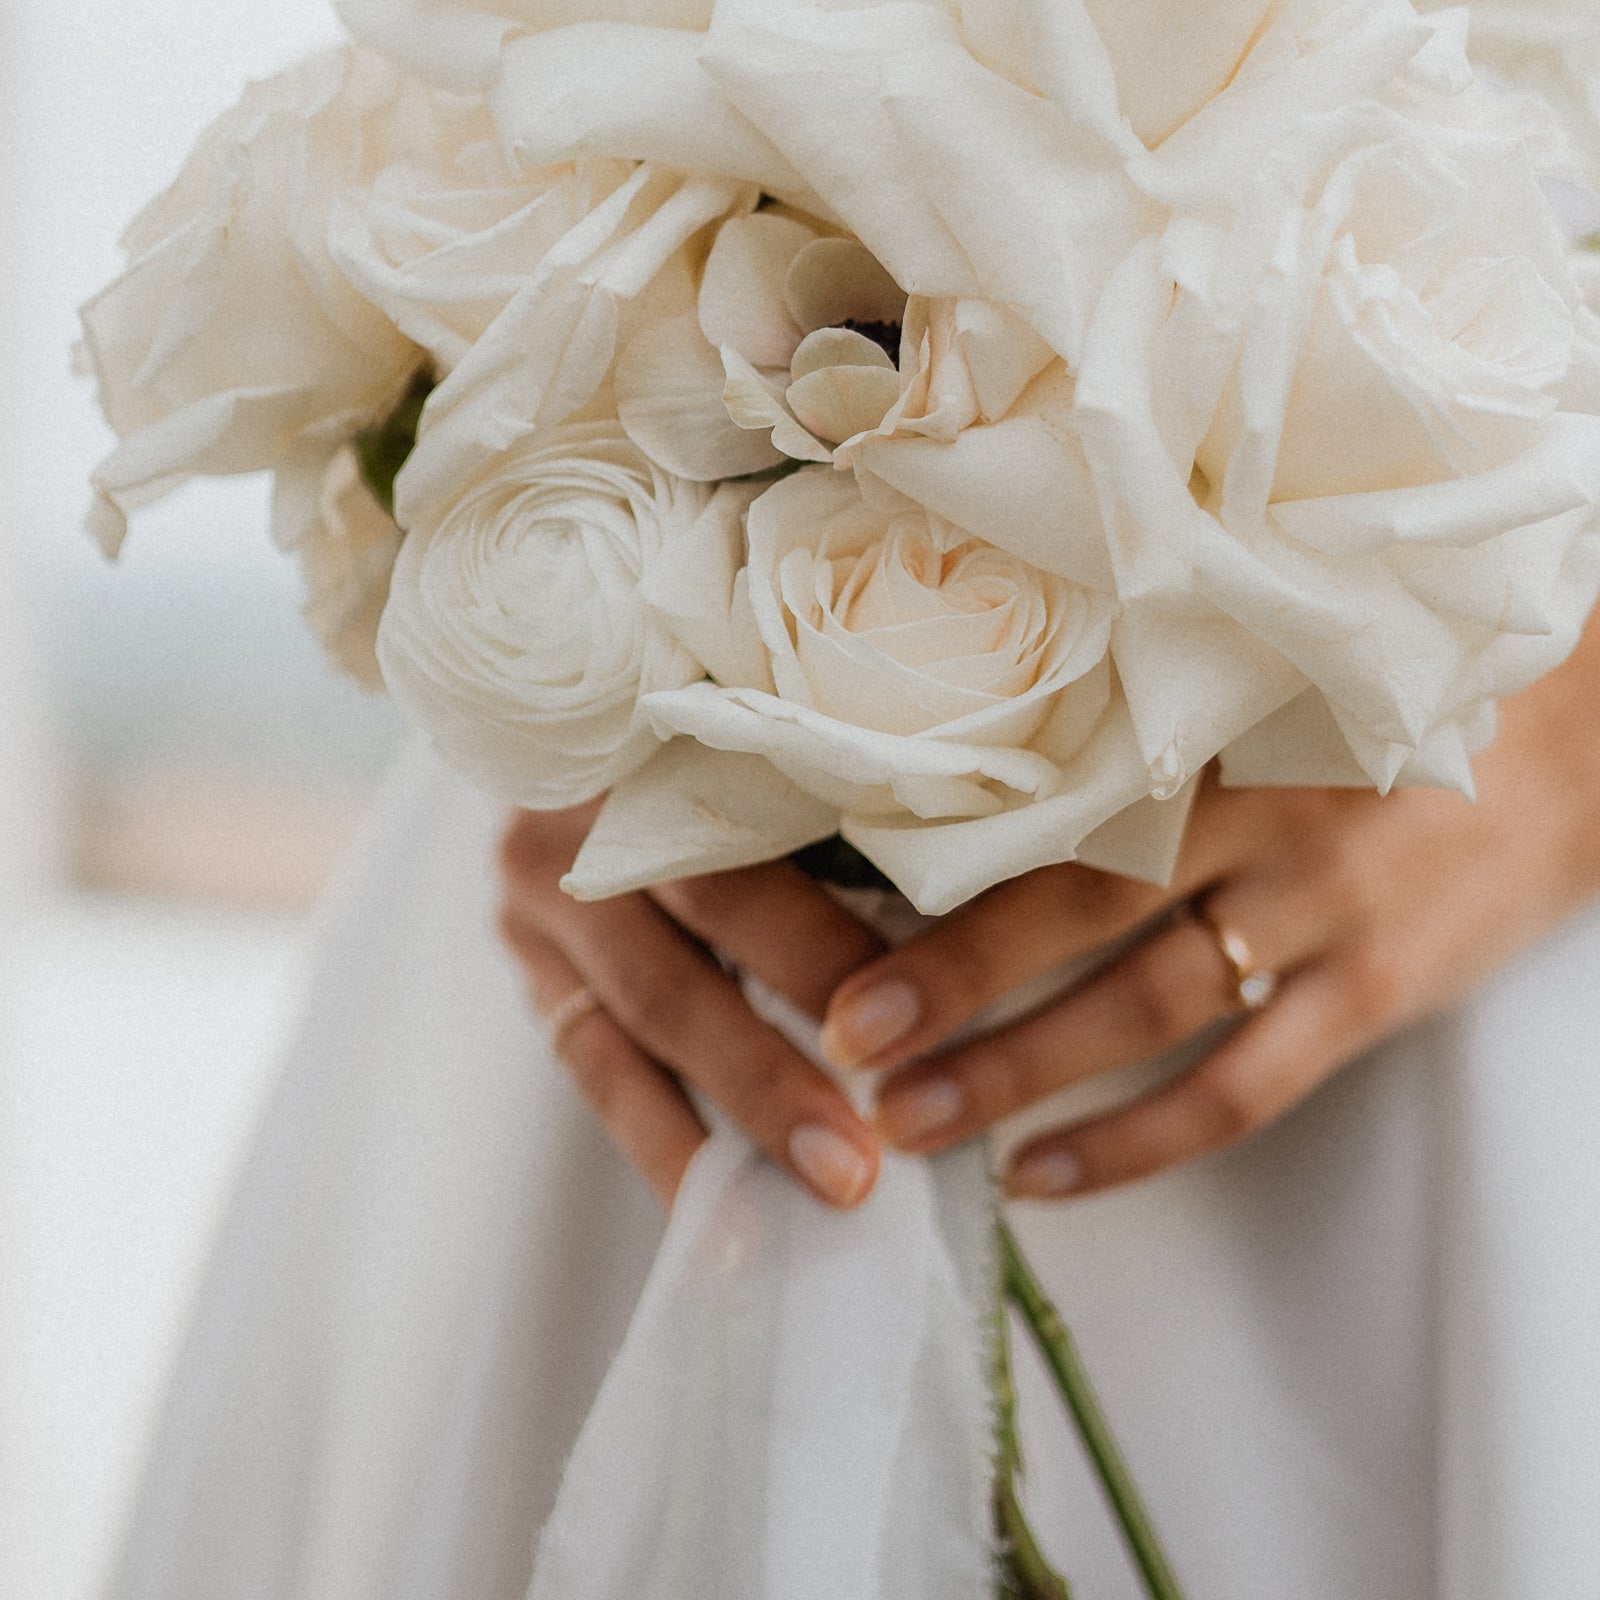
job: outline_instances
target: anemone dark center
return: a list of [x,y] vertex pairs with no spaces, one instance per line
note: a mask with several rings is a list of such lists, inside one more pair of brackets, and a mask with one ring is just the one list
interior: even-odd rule
[[901,325],[896,322],[874,321],[861,321],[846,318],[842,325],[845,329],[860,334],[876,344],[898,365],[901,339]]

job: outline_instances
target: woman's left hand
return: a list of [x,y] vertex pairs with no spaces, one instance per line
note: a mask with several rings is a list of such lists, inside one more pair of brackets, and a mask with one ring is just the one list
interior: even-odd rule
[[[852,974],[832,997],[823,1043],[836,1064],[884,1071],[877,1123],[888,1143],[911,1153],[931,1153],[957,1143],[1077,1081],[1154,1057],[1233,1016],[1239,1020],[1190,1071],[1129,1105],[1035,1139],[1015,1154],[1005,1186],[1017,1198],[1061,1198],[1139,1179],[1229,1144],[1274,1120],[1378,1039],[1451,1001],[1600,890],[1600,713],[1600,637],[1595,633],[1567,667],[1503,708],[1501,738],[1478,760],[1479,800],[1418,789],[1389,795],[1322,789],[1203,790],[1173,886],[1165,891],[1071,865],[1040,870],[989,891],[914,942]],[[1150,923],[1154,930],[1068,997],[1011,1027],[940,1055],[927,1055],[991,1004],[1030,980]]]

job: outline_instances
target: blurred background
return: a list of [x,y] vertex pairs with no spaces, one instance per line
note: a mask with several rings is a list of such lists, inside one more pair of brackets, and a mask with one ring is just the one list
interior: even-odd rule
[[263,482],[196,485],[141,516],[118,566],[105,564],[81,531],[87,473],[109,443],[89,390],[70,370],[77,306],[115,274],[120,227],[174,175],[198,133],[246,84],[339,35],[327,0],[254,0],[247,6],[168,0],[4,0],[0,5],[0,1023],[0,1595],[21,1600],[85,1600],[96,1591],[205,1247],[294,1009],[315,902],[343,854],[398,739],[393,714],[328,670],[300,621],[297,573],[269,545]]

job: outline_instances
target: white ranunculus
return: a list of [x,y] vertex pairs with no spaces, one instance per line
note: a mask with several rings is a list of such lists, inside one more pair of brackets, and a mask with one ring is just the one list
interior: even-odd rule
[[[1079,378],[1077,425],[1099,492],[1124,612],[1112,648],[1152,772],[1179,780],[1259,724],[1275,701],[1288,708],[1225,761],[1235,777],[1470,785],[1469,753],[1488,731],[1487,706],[1557,664],[1575,642],[1597,587],[1596,506],[1600,501],[1600,357],[1526,144],[1508,131],[1508,103],[1473,84],[1450,28],[1415,39],[1416,17],[1326,0],[1315,52],[1287,21],[1268,32],[1236,82],[1141,169],[1142,181],[1175,208],[1166,234],[1131,251],[1101,302]],[[1235,159],[1244,148],[1274,152],[1248,169]],[[1308,117],[1334,82],[1333,105]]]
[[[388,688],[460,771],[500,795],[536,809],[566,807],[599,794],[647,760],[659,741],[638,708],[639,696],[681,687],[702,677],[706,666],[679,639],[650,598],[651,585],[710,563],[731,572],[740,542],[744,494],[719,492],[666,475],[634,447],[614,421],[571,425],[531,437],[481,468],[439,517],[411,523],[395,569],[377,650]],[[726,614],[731,597],[725,592],[714,601]]]
[[333,459],[326,471],[317,518],[296,548],[306,592],[304,610],[309,625],[334,664],[371,690],[381,689],[383,682],[376,655],[376,640],[402,538],[401,530],[364,481],[354,448],[344,448]]
[[1032,866],[1070,858],[1086,835],[1149,791],[1106,656],[1113,609],[1104,596],[1031,566],[904,501],[886,508],[865,498],[851,477],[813,466],[768,489],[749,509],[747,593],[765,656],[761,681],[728,677],[647,696],[641,704],[662,734],[686,734],[717,750],[763,756],[794,785],[839,812],[842,830],[925,910],[942,910]]
[[241,103],[210,128],[175,185],[141,214],[125,235],[128,271],[84,309],[85,346],[105,412],[122,443],[96,472],[94,530],[109,552],[120,546],[129,510],[190,476],[297,466],[308,483],[319,484],[325,464],[352,434],[382,416],[404,394],[422,354],[344,278],[329,255],[329,217],[340,193],[432,139],[429,98],[373,55],[340,49],[248,89]]

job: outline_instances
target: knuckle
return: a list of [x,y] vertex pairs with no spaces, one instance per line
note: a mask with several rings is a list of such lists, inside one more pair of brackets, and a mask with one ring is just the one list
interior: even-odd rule
[[1144,946],[1130,959],[1124,975],[1126,999],[1131,1030],[1142,1049],[1159,1049],[1188,1037],[1196,1028],[1193,997],[1215,987],[1215,979],[1199,972],[1195,952],[1206,954],[1206,941],[1182,939],[1169,935]]
[[498,865],[502,879],[511,887],[524,891],[538,887],[549,874],[549,842],[543,819],[528,811],[519,811],[501,836],[498,852]]
[[1380,1031],[1402,1012],[1408,989],[1405,965],[1394,950],[1376,942],[1369,942],[1362,945],[1348,961],[1346,971],[1346,997],[1352,1016],[1358,1027],[1369,1032]]
[[1001,1035],[988,1042],[982,1054],[962,1076],[970,1108],[969,1117],[988,1123],[1031,1105],[1055,1086],[1046,1081],[1048,1066],[1038,1047],[1024,1035]]
[[1121,927],[1142,909],[1149,894],[1147,887],[1123,876],[1074,865],[1052,870],[1060,872],[1063,897],[1069,896],[1077,913],[1090,923],[1110,927]]
[[499,908],[496,921],[497,930],[501,941],[515,953],[520,955],[529,941],[529,935],[524,922],[510,902],[505,900]]
[[1234,1143],[1259,1129],[1268,1119],[1268,1108],[1263,1097],[1252,1084],[1234,1072],[1212,1070],[1196,1073],[1189,1084],[1189,1095],[1199,1114],[1199,1120],[1208,1142],[1219,1146]]
[[693,1004],[680,985],[655,979],[642,981],[626,986],[624,992],[626,1008],[624,1019],[627,1032],[656,1053],[672,1049],[683,1036]]
[[653,898],[675,919],[692,928],[719,921],[729,905],[733,892],[726,879],[718,874],[682,879],[662,885],[653,891]]
[[792,1128],[810,1119],[798,1063],[789,1059],[779,1048],[757,1044],[731,1053],[704,1075],[703,1089],[719,1106],[763,1147],[774,1152],[781,1151]]
[[1361,921],[1370,913],[1374,898],[1373,857],[1352,838],[1329,836],[1321,843],[1314,866],[1314,879],[1323,903],[1331,909],[1338,920],[1346,925]]
[[936,939],[928,940],[917,952],[917,970],[913,979],[924,995],[937,997],[940,1010],[956,1018],[970,1017],[1007,994],[1015,981],[1003,942],[986,937],[982,924],[949,924]]

